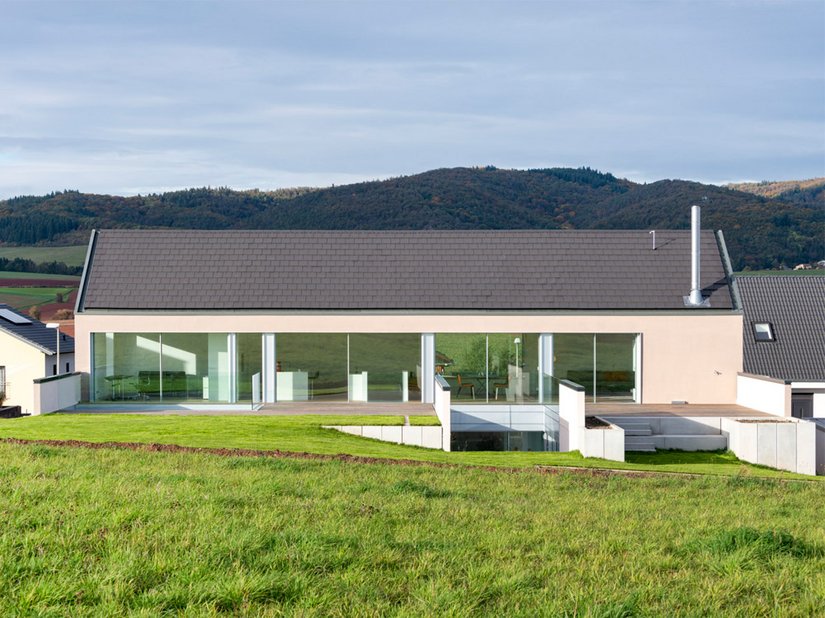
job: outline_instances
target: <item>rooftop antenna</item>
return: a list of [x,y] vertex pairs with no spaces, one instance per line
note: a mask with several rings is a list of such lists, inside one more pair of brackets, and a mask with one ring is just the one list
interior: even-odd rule
[[656,231],[652,230],[648,232],[650,233],[648,234],[652,236],[652,250],[656,251]]

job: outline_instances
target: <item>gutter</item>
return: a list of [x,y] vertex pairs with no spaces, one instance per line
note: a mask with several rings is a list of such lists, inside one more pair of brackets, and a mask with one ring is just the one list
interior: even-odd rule
[[85,296],[88,279],[88,275],[94,254],[95,246],[98,233],[94,228],[91,233],[86,255],[83,272],[81,277],[80,286],[77,297],[75,308],[75,315],[81,312],[85,300]]

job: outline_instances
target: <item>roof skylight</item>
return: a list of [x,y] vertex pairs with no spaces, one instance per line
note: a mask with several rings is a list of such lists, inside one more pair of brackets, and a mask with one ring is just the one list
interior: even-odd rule
[[753,324],[754,336],[756,341],[775,341],[775,333],[772,324],[768,322],[755,322]]

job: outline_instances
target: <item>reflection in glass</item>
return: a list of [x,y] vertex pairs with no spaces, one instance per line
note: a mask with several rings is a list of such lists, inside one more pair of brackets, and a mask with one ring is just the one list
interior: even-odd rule
[[348,349],[347,335],[338,333],[321,334],[313,333],[288,333],[276,335],[276,396],[278,401],[348,401]]
[[595,396],[598,401],[612,400],[617,401],[633,401],[635,397],[635,357],[634,346],[636,339],[636,335],[630,334],[596,334],[596,375]]
[[384,401],[389,402],[420,401],[420,343],[421,337],[417,334],[374,333],[376,334],[353,334],[349,335],[350,367],[350,401]]
[[253,375],[262,372],[262,335],[258,333],[237,333],[236,338],[237,346],[236,357],[237,369],[238,401],[252,401],[252,383]]
[[594,334],[553,334],[553,374],[556,378],[569,380],[585,388],[586,395],[592,396],[594,385]]

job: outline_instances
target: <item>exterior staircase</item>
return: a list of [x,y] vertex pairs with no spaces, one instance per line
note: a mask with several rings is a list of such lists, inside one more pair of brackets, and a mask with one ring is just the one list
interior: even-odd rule
[[650,424],[645,420],[640,420],[622,419],[621,424],[614,421],[614,424],[620,425],[624,429],[625,435],[625,451],[650,452],[656,452],[655,444],[651,438],[653,434]]
[[728,445],[726,436],[722,434],[717,419],[612,416],[604,415],[600,417],[625,430],[625,451],[646,452],[654,452],[658,449],[668,449],[694,451],[727,449]]

